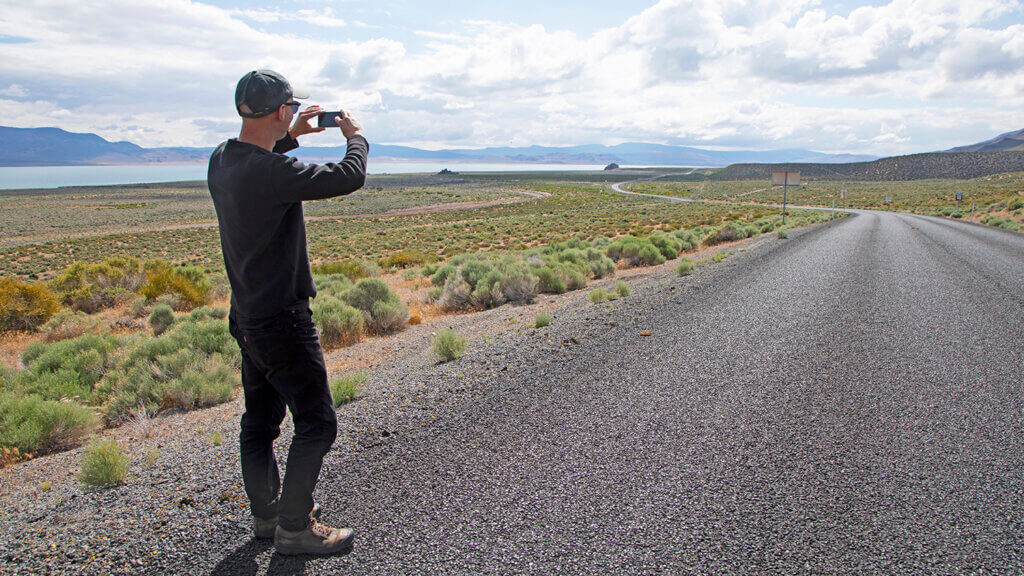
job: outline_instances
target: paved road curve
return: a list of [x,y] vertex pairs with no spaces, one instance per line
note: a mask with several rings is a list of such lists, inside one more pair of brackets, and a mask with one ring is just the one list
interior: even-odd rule
[[[510,360],[508,381],[419,436],[392,443],[351,469],[327,473],[322,489],[328,510],[348,508],[347,518],[359,532],[353,554],[329,560],[272,558],[260,571],[357,574],[1010,574],[1024,569],[1024,235],[932,218],[865,212],[784,240],[772,238],[694,276],[652,282],[609,310],[594,305],[551,327],[556,343]],[[232,568],[230,557],[217,570]]]

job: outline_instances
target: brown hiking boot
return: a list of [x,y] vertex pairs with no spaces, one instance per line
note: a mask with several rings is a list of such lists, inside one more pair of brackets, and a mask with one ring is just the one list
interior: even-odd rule
[[314,519],[304,530],[296,531],[290,531],[278,526],[275,533],[274,544],[277,553],[284,555],[313,554],[333,554],[349,550],[353,547],[354,531],[349,528],[333,528]]
[[[278,516],[267,519],[253,517],[254,523],[254,537],[257,539],[269,539],[274,538],[278,520]],[[318,519],[321,513],[319,506],[314,502],[310,517],[311,520]]]

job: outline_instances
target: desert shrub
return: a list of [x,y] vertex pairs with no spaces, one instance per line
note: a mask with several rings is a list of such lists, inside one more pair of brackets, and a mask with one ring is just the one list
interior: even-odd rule
[[753,224],[749,224],[743,227],[743,231],[746,237],[751,238],[758,236],[761,232],[759,227]]
[[685,252],[694,249],[699,243],[698,239],[692,231],[682,230],[678,230],[672,233],[680,243],[679,252]]
[[396,301],[399,299],[382,280],[373,278],[367,278],[361,280],[351,289],[345,295],[345,301],[352,306],[365,312],[370,312],[374,303],[381,301]]
[[206,304],[209,299],[210,283],[202,269],[194,266],[183,266],[175,267],[163,260],[152,260],[145,263],[146,283],[139,288],[139,293],[149,300],[153,300],[164,294],[174,294],[181,298],[182,307],[190,308]]
[[145,275],[142,264],[137,258],[110,258],[100,263],[76,262],[49,283],[50,288],[57,294],[66,306],[85,312],[91,313],[113,305],[129,297],[142,285]]
[[116,370],[109,371],[95,388],[96,396],[104,401],[104,413],[109,422],[117,422],[126,419],[141,406],[150,413],[169,408],[188,409],[213,405],[229,400],[238,382],[237,371],[241,362],[240,353],[225,321],[212,319],[208,320],[179,322],[158,338],[138,337],[132,341],[125,360]]
[[448,278],[444,285],[439,301],[443,309],[449,311],[459,310],[468,306],[470,302],[472,293],[472,288],[460,275],[456,274]]
[[428,289],[423,301],[426,304],[437,302],[441,298],[444,289],[443,286],[433,286]]
[[589,248],[584,251],[593,278],[598,279],[614,274],[615,270],[615,263],[600,250],[595,248]]
[[145,297],[139,297],[132,300],[129,307],[129,313],[132,318],[138,319],[147,316],[151,311],[148,301]]
[[497,307],[505,303],[506,299],[502,290],[502,284],[504,277],[498,270],[492,269],[481,277],[478,277],[470,296],[470,305],[478,309],[487,309]]
[[154,306],[161,305],[165,305],[175,310],[184,310],[188,305],[182,300],[181,296],[175,293],[174,293],[160,295],[150,303]]
[[377,264],[357,259],[347,259],[342,261],[328,262],[319,264],[312,266],[312,272],[319,275],[334,275],[341,274],[354,282],[362,278],[375,277],[380,275],[380,269]]
[[524,261],[507,258],[499,263],[496,268],[501,275],[501,291],[505,300],[514,304],[528,304],[533,301],[538,289],[538,278]]
[[0,281],[0,332],[11,330],[35,330],[53,316],[60,308],[57,298],[45,285],[26,283],[3,277]]
[[45,341],[52,342],[74,338],[87,333],[101,333],[107,329],[105,322],[101,319],[73,309],[63,309],[55,315],[40,328],[45,335]]
[[721,251],[714,254],[711,259],[715,262],[719,263],[723,261],[733,254],[731,250],[727,250],[725,251]]
[[741,228],[731,223],[711,232],[704,238],[703,243],[706,246],[712,246],[723,243],[742,239],[746,237],[746,232]]
[[441,264],[434,263],[424,265],[421,269],[421,273],[423,277],[429,278],[439,270]]
[[155,336],[158,336],[165,332],[175,321],[174,311],[168,305],[160,304],[153,308],[152,312],[148,319],[148,323],[152,329]]
[[0,391],[0,446],[19,450],[23,453],[47,453],[79,446],[83,441],[96,427],[98,423],[93,411],[75,402],[46,400],[37,395],[24,396],[18,393],[7,391]]
[[457,273],[457,269],[453,264],[449,263],[442,266],[431,275],[430,278],[431,283],[435,286],[444,286],[447,282],[449,278]]
[[401,276],[403,280],[408,281],[413,281],[417,279],[421,276],[419,269],[415,268],[408,268],[403,271]]
[[43,399],[56,400],[65,397],[79,397],[84,402],[91,402],[93,394],[93,388],[113,366],[114,360],[111,353],[117,348],[118,339],[109,335],[87,334],[76,338],[50,343],[37,342],[30,345],[22,355],[22,363],[27,367],[15,379],[14,386],[30,394],[39,394]]
[[694,265],[691,259],[685,257],[681,258],[675,269],[676,272],[680,275],[685,275],[690,273],[693,269]]
[[379,260],[379,264],[382,269],[401,269],[423,265],[437,260],[436,256],[413,249],[404,249],[385,256]]
[[446,328],[438,333],[434,340],[433,349],[434,353],[443,361],[451,361],[461,356],[465,350],[466,344],[466,339],[460,335],[452,328]]
[[550,325],[551,319],[550,315],[546,313],[538,313],[535,317],[535,321],[534,326],[537,328],[541,328]]
[[572,291],[584,288],[587,284],[588,276],[585,270],[573,265],[564,263],[553,268],[555,272],[562,279],[568,291]]
[[204,306],[194,309],[189,315],[189,319],[194,322],[197,322],[207,320],[223,320],[227,317],[229,310],[223,307],[218,307]]
[[619,297],[624,297],[629,296],[631,292],[629,286],[624,282],[620,281],[616,283],[615,290],[615,294]]
[[670,260],[675,259],[682,248],[682,244],[675,236],[662,232],[658,232],[648,237],[651,244],[655,246],[666,260]]
[[160,410],[164,395],[164,385],[156,379],[148,364],[142,364],[123,369],[112,370],[106,374],[97,388],[97,394],[106,399],[103,408],[104,416],[108,422],[118,423],[129,419],[135,411],[142,407],[147,413],[154,414]]
[[314,281],[318,295],[328,295],[337,298],[341,298],[353,287],[353,283],[345,274],[332,274],[328,275],[314,275]]
[[550,267],[540,267],[532,269],[538,280],[538,288],[541,293],[561,294],[567,291],[565,283]]
[[647,238],[641,238],[633,236],[627,236],[616,239],[607,249],[606,255],[614,261],[624,261],[631,266],[651,266],[660,264],[665,262],[665,257],[657,247]]
[[313,300],[311,307],[314,321],[320,330],[321,344],[328,350],[357,343],[361,337],[365,326],[364,316],[361,311],[332,296],[322,295]]
[[365,324],[367,331],[374,334],[387,334],[401,329],[406,325],[409,315],[408,308],[401,302],[396,294],[381,280],[374,278],[364,278],[345,294],[345,301],[350,305],[360,310],[364,314]]
[[188,410],[218,405],[231,399],[235,389],[239,384],[239,378],[230,365],[218,353],[208,357],[197,366],[193,364],[183,369],[178,377],[166,382],[163,408],[176,408]]
[[408,323],[410,315],[408,307],[399,301],[382,301],[374,302],[371,312],[366,317],[366,326],[369,332],[382,335],[391,333],[402,330]]
[[785,229],[781,229],[777,231],[777,237],[780,239],[786,239],[788,238],[788,234]]
[[86,447],[83,453],[78,478],[85,486],[98,487],[110,486],[123,483],[127,475],[129,467],[129,457],[123,454],[117,442],[113,439],[106,440],[95,440]]
[[602,288],[599,287],[591,291],[588,295],[588,299],[592,302],[596,304],[605,302],[611,299],[612,295]]
[[359,394],[361,386],[365,383],[368,377],[365,371],[358,371],[332,379],[330,383],[330,391],[335,408],[352,401],[356,399]]

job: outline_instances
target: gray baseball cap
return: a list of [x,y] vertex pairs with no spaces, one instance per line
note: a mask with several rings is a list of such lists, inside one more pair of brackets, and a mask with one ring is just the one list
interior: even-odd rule
[[243,76],[237,84],[235,98],[236,108],[240,116],[247,118],[257,118],[265,116],[275,111],[283,104],[292,99],[305,99],[309,97],[308,91],[293,88],[287,80],[280,74],[272,70],[261,69],[252,71]]

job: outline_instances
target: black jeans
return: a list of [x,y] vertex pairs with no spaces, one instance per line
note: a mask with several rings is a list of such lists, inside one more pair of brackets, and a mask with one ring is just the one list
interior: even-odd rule
[[[278,517],[278,525],[287,530],[302,530],[308,525],[313,503],[312,493],[316,485],[323,460],[337,436],[337,420],[330,394],[323,354],[311,312],[306,309],[286,311],[271,319],[256,323],[240,322],[232,315],[229,319],[230,330],[242,350],[242,381],[246,409],[241,419],[240,455],[243,480],[253,516],[265,519]],[[272,444],[279,435],[286,406],[293,416],[294,435],[287,459],[284,479],[282,484]]]

